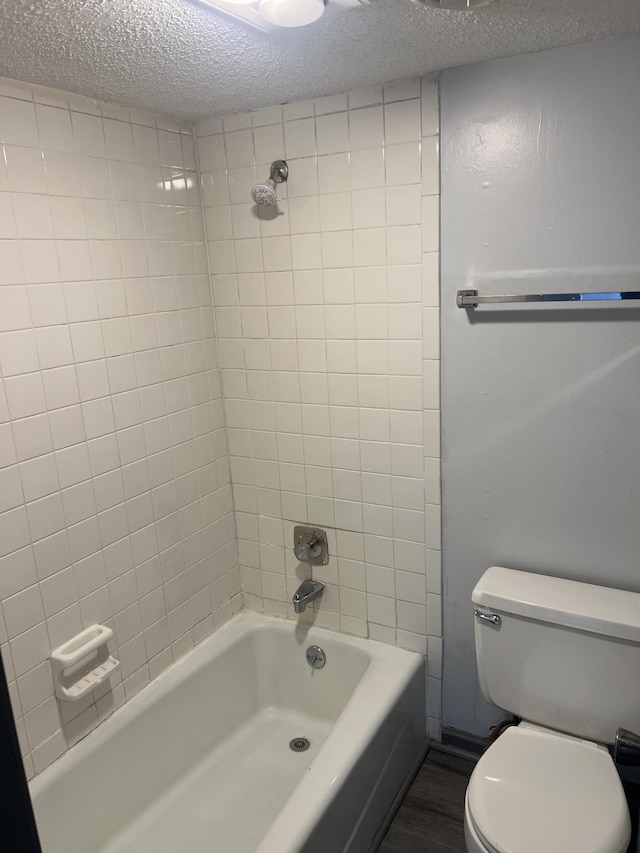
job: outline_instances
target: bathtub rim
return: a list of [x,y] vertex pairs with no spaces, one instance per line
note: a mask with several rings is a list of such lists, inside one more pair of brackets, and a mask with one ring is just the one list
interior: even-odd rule
[[[67,772],[75,768],[103,746],[115,735],[194,674],[205,667],[248,634],[268,630],[291,636],[302,651],[307,643],[322,644],[323,637],[365,653],[368,658],[367,666],[319,751],[295,790],[282,806],[255,853],[295,851],[302,845],[370,740],[373,733],[386,717],[409,684],[424,668],[424,659],[420,654],[368,639],[351,636],[307,623],[242,610],[219,629],[196,646],[116,710],[102,723],[29,782],[29,791],[35,811],[38,796],[46,791]],[[303,639],[295,636],[301,625],[304,630]],[[376,702],[370,702],[369,689],[376,697]],[[286,847],[281,833],[286,826]]]

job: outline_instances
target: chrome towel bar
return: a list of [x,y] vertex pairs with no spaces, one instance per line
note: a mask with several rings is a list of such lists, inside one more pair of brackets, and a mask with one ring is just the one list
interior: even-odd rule
[[630,291],[622,292],[618,291],[533,294],[479,295],[478,290],[457,290],[456,303],[458,308],[477,308],[480,304],[531,303],[548,303],[565,302],[596,303],[611,301],[619,302],[629,300],[640,300],[640,291]]

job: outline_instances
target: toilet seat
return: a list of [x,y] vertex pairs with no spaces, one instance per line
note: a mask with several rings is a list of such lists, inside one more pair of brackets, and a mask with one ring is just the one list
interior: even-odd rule
[[616,768],[606,748],[597,744],[524,722],[518,726],[507,729],[480,759],[471,776],[467,794],[467,812],[473,828],[488,852],[496,853],[625,853],[630,839],[630,819],[625,796]]

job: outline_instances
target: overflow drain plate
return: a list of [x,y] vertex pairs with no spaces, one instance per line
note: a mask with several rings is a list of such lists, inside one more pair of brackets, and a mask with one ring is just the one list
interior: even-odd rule
[[290,749],[295,752],[303,752],[309,749],[310,743],[308,739],[303,737],[299,737],[291,740],[289,744]]

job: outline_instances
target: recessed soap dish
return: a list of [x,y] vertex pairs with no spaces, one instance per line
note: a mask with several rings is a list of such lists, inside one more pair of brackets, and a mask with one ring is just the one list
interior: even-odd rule
[[56,694],[60,700],[77,701],[100,685],[118,669],[120,663],[109,654],[107,644],[113,637],[113,632],[110,628],[100,625],[93,625],[83,631],[51,653],[50,659]]

